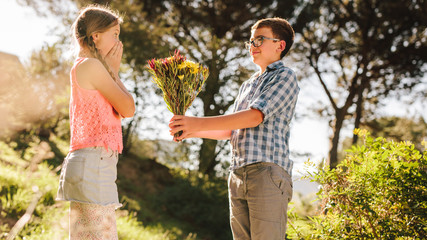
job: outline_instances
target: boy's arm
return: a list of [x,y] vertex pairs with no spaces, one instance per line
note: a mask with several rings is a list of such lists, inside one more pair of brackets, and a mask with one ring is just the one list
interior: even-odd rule
[[176,115],[171,118],[169,126],[171,135],[174,135],[176,132],[183,131],[182,135],[176,140],[181,140],[186,138],[193,137],[211,138],[216,135],[223,137],[225,133],[224,130],[229,132],[231,136],[231,130],[257,127],[263,120],[263,113],[256,109],[248,109],[226,115],[207,117],[195,117],[179,115]]
[[[231,136],[231,130],[213,130],[209,131],[201,131],[192,133],[187,135],[186,138],[202,138],[218,140],[229,140]],[[175,139],[173,140],[177,140],[177,141],[179,140]]]

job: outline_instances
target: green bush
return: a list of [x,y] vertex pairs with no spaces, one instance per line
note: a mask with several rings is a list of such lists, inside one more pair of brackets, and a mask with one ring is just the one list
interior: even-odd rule
[[228,194],[227,187],[227,183],[225,179],[217,178],[209,178],[205,176],[194,174],[188,175],[189,172],[176,170],[175,174],[175,180],[174,184],[166,187],[156,198],[160,208],[164,209],[171,216],[182,221],[188,222],[195,228],[199,230],[197,234],[209,236],[209,239],[225,240],[232,239],[229,224]]
[[422,153],[415,149],[414,145],[409,142],[398,142],[388,141],[384,138],[373,139],[367,131],[355,130],[356,134],[363,138],[364,144],[359,146],[353,146],[342,163],[338,165],[336,169],[324,169],[313,175],[314,180],[320,183],[324,187],[318,194],[322,204],[322,214],[312,217],[306,226],[298,226],[292,222],[301,223],[301,218],[291,214],[289,236],[294,239],[423,239],[427,234],[427,168],[426,151]]

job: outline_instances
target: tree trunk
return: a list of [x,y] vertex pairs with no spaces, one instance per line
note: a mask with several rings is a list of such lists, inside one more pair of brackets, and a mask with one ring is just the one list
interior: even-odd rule
[[339,142],[340,132],[342,128],[345,117],[345,113],[346,112],[339,108],[336,114],[336,118],[333,127],[332,125],[333,131],[333,135],[331,139],[331,147],[329,153],[329,159],[328,164],[331,169],[335,169],[338,164],[338,150]]
[[136,127],[137,122],[135,122],[135,118],[132,118],[129,123],[125,126],[122,127],[123,143],[123,154],[127,154],[130,150],[132,146],[132,134],[134,130]]
[[215,149],[216,151],[217,141],[215,140],[207,139],[203,139],[203,142],[200,149],[199,156],[200,161],[199,162],[199,172],[206,174],[209,176],[213,176],[215,173],[214,168],[218,162],[217,162],[216,158],[216,154]]
[[[356,105],[356,113],[355,120],[354,129],[359,128],[360,128],[361,118],[362,118],[363,106],[363,89],[364,91],[363,87],[358,93],[358,97]],[[357,143],[358,139],[358,135],[354,134],[353,133],[353,138],[352,143],[353,145]]]
[[[220,86],[219,81],[220,83],[220,71],[218,67],[220,60],[216,54],[217,50],[215,47],[212,51],[212,59],[209,65],[210,74],[205,83],[205,91],[198,95],[203,101],[204,112],[204,116],[216,116],[220,114],[220,110],[223,107],[215,102],[215,94],[219,93]],[[218,162],[216,159],[216,152],[217,140],[207,139],[203,139],[199,154],[199,172],[212,177],[215,173],[214,168]],[[212,41],[215,43],[217,40],[215,34]],[[215,106],[212,108],[210,107]]]

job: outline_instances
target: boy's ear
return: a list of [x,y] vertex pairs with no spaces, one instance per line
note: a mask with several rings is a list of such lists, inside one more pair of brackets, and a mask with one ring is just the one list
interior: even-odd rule
[[283,40],[280,41],[280,46],[279,47],[281,53],[286,47],[286,42]]

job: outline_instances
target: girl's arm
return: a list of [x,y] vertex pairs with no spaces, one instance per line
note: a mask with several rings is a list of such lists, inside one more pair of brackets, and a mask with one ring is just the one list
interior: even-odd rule
[[105,61],[116,80],[113,79],[108,71],[102,63],[97,59],[88,59],[82,62],[76,69],[77,79],[82,82],[91,89],[96,89],[102,94],[122,117],[133,117],[135,110],[135,105],[133,97],[127,90],[119,78],[118,74],[123,51],[123,45],[119,40],[116,43],[105,56]]
[[119,86],[129,97],[133,98],[132,96],[127,90],[121,81],[119,76],[118,73],[120,69],[120,67],[122,56],[123,50],[123,46],[122,42],[118,40],[116,43],[105,56],[105,61],[109,66],[111,69],[115,77],[116,81],[116,82]]
[[116,79],[117,79],[119,80],[115,82],[118,84],[118,85],[123,91],[124,92],[131,98],[133,99],[132,95],[130,94],[120,79],[118,74],[115,74]]
[[95,89],[99,91],[108,101],[121,116],[126,117],[131,117],[134,115],[135,109],[134,99],[133,98],[123,85],[120,80],[116,82],[111,76],[107,70],[101,62],[97,59],[93,58],[89,58],[78,65],[76,70],[77,78],[79,82],[84,82],[86,86],[89,86],[89,89]]

